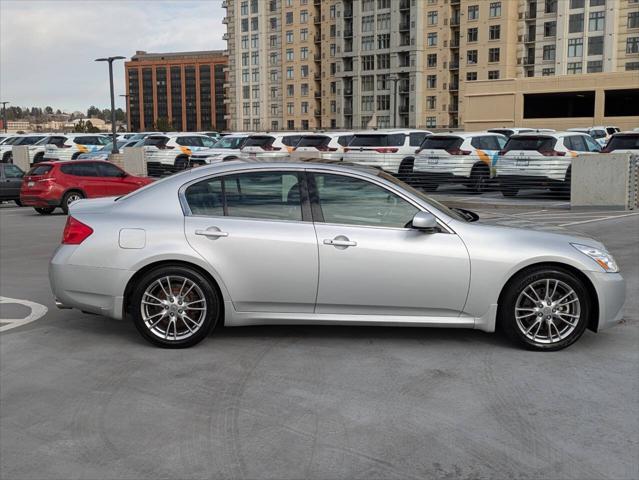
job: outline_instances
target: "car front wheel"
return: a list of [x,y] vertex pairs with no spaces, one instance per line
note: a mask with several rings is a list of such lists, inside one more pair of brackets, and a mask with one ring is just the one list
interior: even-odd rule
[[217,292],[199,272],[182,266],[168,266],[152,270],[140,279],[133,293],[130,308],[136,328],[146,340],[157,346],[168,348],[184,348],[197,344],[206,337],[218,321],[220,314],[220,302]]
[[586,329],[590,312],[590,305],[588,293],[581,280],[569,271],[559,268],[543,267],[526,271],[514,278],[507,288],[500,303],[499,320],[501,326],[508,337],[529,349],[544,351],[556,351],[567,347],[579,339]]
[[55,207],[34,207],[35,211],[40,214],[43,215],[48,215],[52,213],[55,209]]

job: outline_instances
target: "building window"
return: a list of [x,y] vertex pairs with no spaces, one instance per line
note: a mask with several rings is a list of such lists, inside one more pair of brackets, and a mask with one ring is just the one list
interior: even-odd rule
[[639,37],[629,37],[626,41],[626,53],[631,54],[635,54],[639,53]]
[[241,45],[242,49],[248,49],[249,47],[249,39],[248,35],[243,35],[241,38]]
[[500,71],[498,70],[491,70],[493,71],[488,71],[488,79],[491,80],[495,80],[500,78]]
[[294,120],[287,120],[287,129],[290,130],[295,130],[295,124]]
[[362,70],[366,71],[369,70],[373,70],[375,67],[374,56],[372,55],[361,56],[361,65]]
[[386,111],[390,110],[390,95],[378,95],[377,98],[377,110],[382,111]]
[[286,50],[286,60],[289,61],[293,61],[294,59],[294,50],[291,48],[290,48]]
[[303,41],[307,41],[308,39],[308,28],[304,28],[300,30],[300,40]]
[[574,38],[568,40],[568,57],[583,57],[583,38]]
[[380,54],[382,55],[377,55],[377,68],[380,69],[389,69],[390,67],[390,54]]
[[499,40],[500,38],[500,25],[493,25],[489,26],[489,40]]
[[370,95],[366,95],[361,97],[361,107],[362,111],[370,111],[374,110],[374,96]]
[[251,64],[254,65],[259,65],[259,52],[254,52],[256,51],[252,52],[251,53]]
[[259,19],[258,17],[255,17],[251,18],[251,30],[253,31],[257,31],[259,28]]
[[589,4],[590,4],[591,7],[596,6],[604,6],[605,4],[605,0],[590,0]]
[[289,97],[293,97],[295,94],[295,90],[294,85],[289,85],[291,84],[287,85],[287,96]]
[[371,32],[373,32],[374,28],[374,17],[375,16],[372,15],[368,16],[363,16],[361,19],[361,29],[362,33]]
[[286,42],[289,43],[293,43],[294,41],[294,35],[293,31],[287,31],[286,34]]
[[270,46],[273,47],[278,47],[279,45],[278,36],[276,35],[271,35],[270,38]]
[[491,2],[489,8],[489,17],[493,18],[502,16],[501,15],[501,2]]
[[286,78],[289,79],[293,79],[294,77],[294,68],[292,67],[287,67],[286,72]]
[[432,88],[430,89],[436,88],[437,84],[437,76],[435,75],[427,75],[426,78],[426,84],[427,88]]
[[241,20],[241,31],[244,32],[248,32],[249,30],[249,20],[245,18]]
[[389,30],[390,28],[390,13],[385,13],[383,14],[379,14],[377,17],[377,30]]
[[584,16],[583,12],[578,14],[573,14],[569,15],[569,33],[583,32]]
[[428,54],[427,57],[427,67],[430,68],[435,68],[437,65],[437,54]]
[[625,65],[625,70],[628,71],[638,71],[639,69],[639,62],[627,62]]
[[544,12],[547,13],[556,13],[557,11],[557,0],[545,0],[545,7]]
[[428,116],[430,117],[426,117],[426,127],[433,128],[437,127],[436,126],[436,117],[432,116]]
[[426,105],[427,109],[432,110],[436,109],[436,101],[437,97],[435,96],[427,96],[426,99]]
[[390,48],[390,34],[380,34],[377,36],[378,44],[378,49],[386,49]]
[[551,76],[555,74],[555,68],[553,67],[549,67],[547,68],[543,68],[542,71],[542,76]]
[[242,1],[240,5],[240,11],[241,15],[248,15],[248,2],[246,1]]
[[372,75],[361,76],[361,90],[366,92],[373,91],[374,89],[374,76]]
[[473,64],[477,64],[478,56],[478,51],[476,50],[468,50],[467,53],[467,64],[471,65]]
[[304,24],[308,23],[308,21],[309,15],[307,10],[302,10],[300,13],[300,23]]
[[549,22],[545,22],[544,25],[544,37],[549,37],[556,36],[556,21],[551,21]]
[[437,25],[438,21],[438,12],[436,11],[429,11],[427,14],[427,25]]
[[603,63],[600,59],[596,61],[588,61],[587,64],[587,73],[598,73],[603,71]]
[[437,46],[437,33],[428,33],[427,36],[427,46],[432,47]]
[[582,62],[569,62],[567,66],[567,73],[570,74],[581,74],[582,72]]
[[308,59],[309,52],[309,48],[307,47],[302,47],[300,50],[300,56],[301,60],[305,60]]
[[375,0],[362,0],[362,11],[365,12],[369,12],[374,10],[375,6]]
[[286,16],[285,21],[287,25],[289,25],[293,24],[294,19],[293,16],[293,12],[286,12]]
[[307,65],[302,65],[300,68],[301,77],[303,78],[307,78],[309,74],[309,66]]
[[639,28],[639,11],[635,11],[637,12],[630,12],[628,15],[627,27],[630,28]]
[[386,9],[390,8],[391,4],[391,0],[377,0],[377,8],[380,9]]
[[292,102],[287,102],[287,114],[294,114],[294,103]]
[[305,96],[304,97],[308,96],[309,92],[309,86],[307,83],[303,83],[302,85],[301,83],[301,96]]
[[478,38],[478,28],[469,28],[467,31],[467,42],[471,43],[472,42],[477,42]]
[[361,42],[361,50],[365,51],[369,51],[374,49],[374,36],[363,36]]
[[556,57],[556,46],[554,45],[546,45],[544,46],[543,47],[543,57],[542,57],[544,61],[554,61]]
[[604,29],[605,19],[605,11],[599,11],[597,12],[591,12],[589,15],[589,31],[601,31]]
[[470,5],[472,6],[468,6],[468,17],[467,15],[468,20],[477,20],[479,17],[479,6],[477,5]]
[[308,102],[301,102],[301,113],[303,114],[307,114],[308,112]]
[[588,37],[588,55],[603,55],[604,37],[602,36],[595,37]]
[[390,86],[389,74],[380,74],[382,75],[377,75],[377,90],[387,90],[391,87]]
[[573,9],[584,8],[585,0],[570,0],[570,8]]
[[499,62],[500,60],[500,48],[490,48],[489,50],[488,61],[492,63]]
[[473,81],[477,80],[477,72],[467,72],[466,75],[466,80],[469,81]]

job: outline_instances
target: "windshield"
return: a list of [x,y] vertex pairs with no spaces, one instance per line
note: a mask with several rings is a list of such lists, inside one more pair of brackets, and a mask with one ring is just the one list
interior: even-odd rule
[[435,200],[431,197],[426,195],[422,192],[407,184],[399,180],[395,177],[385,172],[379,171],[378,176],[398,186],[407,191],[426,203],[456,220],[465,222],[469,221],[467,217],[456,211]]
[[212,148],[227,149],[240,149],[248,137],[233,137],[227,136],[221,138],[214,144]]

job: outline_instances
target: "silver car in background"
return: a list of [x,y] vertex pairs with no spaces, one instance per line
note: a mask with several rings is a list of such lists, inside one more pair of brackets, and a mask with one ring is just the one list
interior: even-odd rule
[[575,342],[587,328],[597,331],[614,324],[621,316],[626,287],[615,261],[601,242],[579,236],[513,228],[479,222],[473,212],[449,209],[384,172],[370,168],[313,162],[235,160],[196,168],[171,176],[123,197],[79,201],[72,204],[62,240],[50,263],[50,282],[59,307],[71,307],[119,319],[130,317],[143,337],[157,346],[179,348],[193,345],[205,338],[215,325],[300,324],[387,325],[472,328],[492,333],[499,325],[512,339],[533,350],[558,350]]

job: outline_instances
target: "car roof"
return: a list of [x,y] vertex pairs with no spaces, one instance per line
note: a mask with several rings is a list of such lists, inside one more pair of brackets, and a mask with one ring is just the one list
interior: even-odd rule
[[433,133],[430,137],[445,137],[454,136],[462,138],[469,138],[485,136],[494,136],[496,135],[505,137],[504,135],[497,132],[479,131],[475,132],[445,132]]

